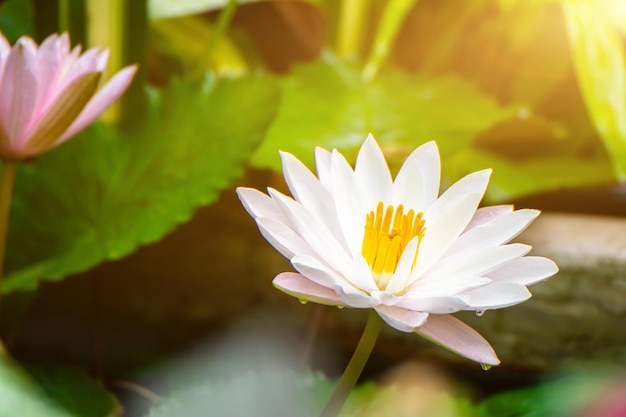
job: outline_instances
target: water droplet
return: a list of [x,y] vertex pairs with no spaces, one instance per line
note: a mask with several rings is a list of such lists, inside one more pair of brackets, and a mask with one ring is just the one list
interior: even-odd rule
[[337,308],[341,310],[342,309],[345,307],[342,305],[338,305]]
[[304,305],[308,303],[308,300],[303,299],[299,299],[299,302]]
[[481,368],[485,371],[486,371],[490,370],[492,366],[487,364],[481,364]]
[[485,312],[485,310],[478,310],[475,312],[476,316],[482,317]]

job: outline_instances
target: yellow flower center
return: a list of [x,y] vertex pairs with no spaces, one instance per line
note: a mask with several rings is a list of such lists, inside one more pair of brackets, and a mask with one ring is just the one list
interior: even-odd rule
[[[412,208],[405,215],[403,205],[399,204],[395,209],[391,204],[385,208],[381,200],[377,205],[376,211],[370,211],[366,216],[365,231],[362,246],[362,254],[374,273],[379,289],[383,290],[396,270],[401,257],[407,245],[414,237],[418,237],[418,249],[426,229],[422,211],[416,214]],[[417,259],[417,250],[413,262],[413,267]]]

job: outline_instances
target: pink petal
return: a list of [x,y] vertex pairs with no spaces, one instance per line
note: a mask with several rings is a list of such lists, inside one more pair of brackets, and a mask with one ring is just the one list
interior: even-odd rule
[[72,125],[68,128],[57,142],[57,144],[61,143],[78,133],[90,124],[97,118],[121,96],[127,89],[138,67],[133,65],[121,70],[111,78],[107,84],[97,92]]
[[1,32],[0,33],[0,62],[3,62],[5,58],[9,53],[11,49],[11,45]]
[[427,313],[409,310],[401,307],[380,305],[375,308],[377,312],[386,323],[400,331],[405,332],[413,332],[419,327],[423,325],[426,320],[429,316]]
[[38,71],[34,52],[27,38],[20,38],[11,51],[7,58],[0,85],[0,121],[7,137],[13,147],[19,146],[18,142],[23,133],[30,125],[36,104],[38,87],[37,80]]
[[110,53],[109,49],[104,49],[97,57],[96,68],[99,70],[104,72],[106,68],[108,61]]
[[85,107],[96,91],[101,75],[98,71],[94,73],[87,73],[76,79],[58,96],[50,107],[37,122],[27,136],[23,139],[24,143],[22,150],[24,155],[35,155],[46,151],[53,147],[58,138],[76,118]]
[[62,90],[75,79],[84,74],[89,72],[102,71],[98,69],[98,57],[100,53],[100,47],[95,47],[86,51],[73,62],[66,61],[67,66],[65,68],[59,89]]
[[482,364],[493,365],[499,365],[500,361],[490,344],[478,333],[473,329],[455,317],[450,315],[433,315],[431,314],[425,324],[415,331],[417,333],[443,347],[459,354],[467,358]]
[[58,92],[57,88],[64,69],[65,61],[68,52],[67,49],[69,40],[66,33],[64,37],[59,37],[55,35],[50,36],[44,40],[39,49],[37,57],[40,69],[40,88],[38,100],[37,112],[34,116],[35,119],[39,119],[43,113],[55,99]]
[[324,287],[314,283],[300,274],[296,273],[287,272],[280,274],[274,278],[273,285],[280,290],[301,300],[313,302],[326,305],[341,306],[345,305],[333,290]]

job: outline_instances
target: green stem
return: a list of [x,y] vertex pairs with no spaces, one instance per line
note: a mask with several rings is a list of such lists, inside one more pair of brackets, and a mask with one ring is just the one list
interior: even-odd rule
[[343,0],[340,6],[336,45],[336,51],[340,56],[347,57],[359,56],[361,49],[363,38],[363,32],[365,28],[365,22],[370,6],[370,0]]
[[59,32],[65,32],[69,30],[69,21],[70,7],[69,0],[58,0],[58,10]]
[[9,161],[3,161],[0,177],[0,295],[4,265],[4,261],[6,249],[6,242],[9,220],[10,209],[17,162]]
[[378,30],[374,40],[372,48],[363,72],[362,77],[365,82],[370,82],[377,74],[380,68],[386,59],[396,39],[402,25],[406,17],[418,0],[391,0],[387,5],[380,21]]
[[237,0],[229,0],[226,8],[222,10],[217,20],[214,32],[212,35],[208,45],[201,59],[198,61],[200,64],[192,75],[192,79],[200,78],[204,72],[204,68],[202,64],[211,58],[219,41],[226,32],[234,16],[237,6]]
[[371,310],[368,319],[367,323],[360,340],[352,357],[332,395],[321,414],[320,417],[337,417],[362,372],[369,357],[380,332],[382,325],[382,320],[374,310]]

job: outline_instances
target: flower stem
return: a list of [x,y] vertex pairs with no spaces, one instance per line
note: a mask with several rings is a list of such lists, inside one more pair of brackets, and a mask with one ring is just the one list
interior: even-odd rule
[[371,310],[368,319],[367,323],[360,340],[352,357],[332,395],[321,414],[320,417],[337,417],[362,372],[369,357],[380,332],[382,325],[382,320],[374,310]]
[[202,58],[197,61],[201,64],[196,66],[196,70],[192,73],[191,78],[194,79],[201,77],[204,73],[204,67],[200,65],[211,58],[220,40],[226,33],[237,9],[237,0],[228,0],[225,8],[221,11],[216,23],[214,31],[204,52]]
[[6,242],[9,220],[10,209],[17,162],[7,161],[3,161],[0,176],[0,295],[3,274],[5,253],[6,251]]
[[347,57],[358,57],[361,50],[368,13],[371,5],[369,0],[343,0],[340,4],[338,28],[337,28],[336,51],[340,56]]

